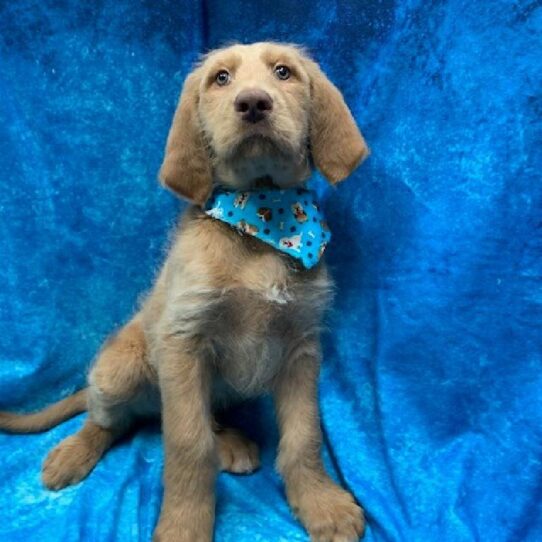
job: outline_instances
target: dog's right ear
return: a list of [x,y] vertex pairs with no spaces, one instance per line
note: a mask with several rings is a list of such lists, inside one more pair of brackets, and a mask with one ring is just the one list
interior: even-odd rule
[[179,102],[167,140],[165,155],[159,174],[159,178],[162,184],[182,197],[196,204],[201,205],[207,200],[212,188],[212,172],[209,154],[205,144],[198,116],[198,110],[200,76],[197,71],[188,76],[184,84]]

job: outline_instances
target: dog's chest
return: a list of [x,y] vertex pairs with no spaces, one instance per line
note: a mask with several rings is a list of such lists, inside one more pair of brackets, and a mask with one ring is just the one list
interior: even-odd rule
[[290,350],[308,333],[315,332],[319,324],[323,307],[322,302],[327,292],[321,292],[320,300],[315,302],[318,296],[314,297],[320,285],[312,283],[312,291],[308,293],[309,285],[298,285],[286,290],[276,287],[256,292],[245,288],[236,289],[223,296],[220,302],[215,308],[214,324],[208,335],[212,343],[215,354],[217,371],[221,379],[232,388],[242,395],[252,395],[266,390],[284,362]]

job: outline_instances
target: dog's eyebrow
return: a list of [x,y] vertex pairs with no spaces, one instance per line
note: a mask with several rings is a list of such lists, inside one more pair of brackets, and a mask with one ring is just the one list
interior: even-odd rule
[[229,53],[219,57],[215,59],[216,58],[209,59],[210,65],[207,69],[207,79],[214,79],[217,72],[221,69],[225,69],[230,72],[234,72],[238,68],[241,63],[241,55],[234,53]]
[[292,71],[296,75],[298,75],[299,69],[297,60],[294,55],[285,50],[267,49],[262,52],[261,57],[262,61],[269,66],[273,67],[279,64],[284,64],[288,66]]

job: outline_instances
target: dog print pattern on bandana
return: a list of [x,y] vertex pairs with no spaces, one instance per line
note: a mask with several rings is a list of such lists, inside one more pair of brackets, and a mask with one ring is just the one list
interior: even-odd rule
[[303,188],[275,189],[256,189],[248,191],[234,191],[216,187],[204,208],[205,213],[213,218],[227,223],[243,234],[251,235],[296,259],[307,269],[314,267],[320,259],[331,237],[331,233],[317,204],[314,192]]

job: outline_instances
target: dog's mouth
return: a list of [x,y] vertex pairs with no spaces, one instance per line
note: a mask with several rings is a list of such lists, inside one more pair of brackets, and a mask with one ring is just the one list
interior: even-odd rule
[[258,156],[270,154],[271,155],[280,150],[280,146],[277,140],[271,132],[259,130],[257,131],[247,131],[247,133],[243,134],[239,141],[235,152],[247,156]]
[[270,124],[264,121],[255,125],[247,126],[240,133],[237,141],[230,151],[230,158],[238,157],[247,158],[280,157],[284,158],[288,157],[293,158],[298,153],[291,141],[287,141],[277,133]]
[[284,188],[298,184],[306,179],[310,171],[305,153],[298,148],[294,148],[295,143],[287,140],[271,126],[263,127],[257,125],[256,127],[239,130],[236,139],[226,151],[216,155],[214,160],[215,168],[215,173],[222,183],[232,185],[239,189],[250,189],[263,182],[267,187],[270,182],[279,187]]

